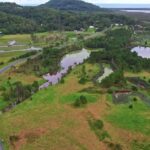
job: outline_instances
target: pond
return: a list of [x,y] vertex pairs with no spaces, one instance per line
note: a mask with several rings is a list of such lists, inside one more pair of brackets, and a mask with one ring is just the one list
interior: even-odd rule
[[113,73],[113,70],[111,68],[107,67],[106,68],[105,66],[103,75],[98,78],[98,83],[101,83],[103,79],[104,79],[109,76],[109,75]]
[[89,58],[90,54],[91,53],[86,50],[86,49],[82,49],[82,50],[75,53],[68,54],[63,57],[60,63],[60,68],[61,66],[60,72],[59,70],[56,74],[52,74],[52,75],[48,73],[49,74],[44,75],[43,77],[47,82],[40,86],[40,90],[41,89],[48,87],[50,85],[54,85],[58,83],[62,78],[66,73],[67,75],[67,73],[70,68],[74,68],[76,65],[81,64],[88,58]]
[[148,58],[149,60],[150,56],[150,47],[143,47],[137,46],[139,47],[134,47],[131,51],[131,52],[135,52],[139,55],[137,56],[141,56],[143,58]]

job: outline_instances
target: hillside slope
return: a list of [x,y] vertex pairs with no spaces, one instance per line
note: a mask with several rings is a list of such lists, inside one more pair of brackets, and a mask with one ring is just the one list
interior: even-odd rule
[[97,6],[90,3],[87,3],[83,1],[79,0],[52,0],[40,6],[44,7],[48,7],[56,9],[65,10],[81,11],[96,11],[100,10],[100,7]]

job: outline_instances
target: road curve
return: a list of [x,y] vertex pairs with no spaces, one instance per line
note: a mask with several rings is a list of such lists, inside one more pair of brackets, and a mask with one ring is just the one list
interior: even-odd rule
[[31,58],[29,59],[32,59],[36,57],[42,53],[40,51],[39,53],[33,56],[27,57],[27,58],[19,59],[13,62],[12,62],[6,66],[1,69],[0,70],[0,74],[1,74],[8,70],[12,67],[18,65],[22,63],[24,63],[28,60],[27,59]]
[[8,51],[4,50],[0,50],[0,55],[2,53],[6,53],[17,52],[30,51],[39,51],[43,49],[40,47],[32,47],[27,49],[13,50],[6,50]]

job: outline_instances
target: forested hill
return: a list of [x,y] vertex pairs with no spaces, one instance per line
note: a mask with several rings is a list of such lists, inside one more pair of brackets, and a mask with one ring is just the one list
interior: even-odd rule
[[14,11],[12,10],[18,10],[23,9],[23,6],[17,5],[16,3],[12,3],[6,2],[7,3],[1,2],[0,3],[0,11],[6,11],[7,10],[12,11],[10,10]]
[[43,7],[47,7],[56,9],[65,10],[81,11],[99,11],[100,9],[101,8],[93,4],[84,2],[85,1],[79,0],[50,0],[50,1],[40,6]]
[[40,32],[48,31],[52,31],[61,29],[67,31],[80,30],[81,28],[87,30],[89,26],[94,26],[100,31],[107,27],[109,27],[113,24],[118,23],[125,24],[129,25],[134,24],[134,20],[119,14],[114,14],[112,13],[114,12],[102,10],[104,11],[88,11],[88,14],[84,11],[76,11],[60,10],[51,8],[39,7],[26,7],[20,6],[14,3],[0,3],[0,32],[2,32],[5,34],[27,33]]

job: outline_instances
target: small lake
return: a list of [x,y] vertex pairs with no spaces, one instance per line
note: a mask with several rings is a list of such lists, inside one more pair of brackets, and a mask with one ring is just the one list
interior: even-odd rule
[[127,12],[140,13],[150,13],[150,10],[121,10]]
[[49,74],[44,75],[43,77],[47,82],[40,86],[40,90],[41,89],[48,87],[50,85],[54,85],[58,83],[67,72],[68,72],[69,68],[73,68],[77,65],[82,64],[84,61],[85,60],[90,57],[90,51],[89,53],[86,49],[82,49],[82,50],[75,53],[68,54],[63,57],[60,63],[61,70],[56,73],[57,74],[52,74],[52,75],[48,73]]
[[148,58],[149,60],[150,56],[150,47],[143,47],[137,46],[139,47],[134,47],[131,51],[131,52],[135,52],[139,55],[137,56],[141,56],[143,58]]
[[113,70],[111,68],[107,67],[106,68],[105,66],[103,75],[98,78],[98,82],[101,83],[103,79],[104,79],[109,76],[109,75],[113,73]]

